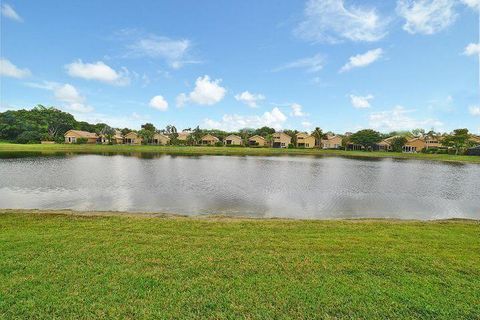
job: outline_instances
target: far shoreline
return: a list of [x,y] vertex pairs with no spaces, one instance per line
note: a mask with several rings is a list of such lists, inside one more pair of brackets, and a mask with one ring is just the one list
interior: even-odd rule
[[123,154],[129,153],[179,155],[191,156],[208,155],[219,155],[226,156],[230,155],[241,156],[279,156],[283,155],[300,156],[331,156],[357,158],[381,158],[404,159],[450,162],[451,163],[463,163],[480,164],[480,157],[474,156],[439,154],[411,153],[380,152],[378,151],[356,151],[334,150],[312,149],[301,149],[295,148],[289,149],[238,147],[183,146],[166,146],[144,145],[112,145],[82,144],[78,145],[70,144],[24,144],[0,143],[0,154],[17,153],[40,153],[43,155],[51,155],[59,153],[98,154],[102,153]]
[[0,216],[4,215],[17,214],[39,216],[65,216],[91,218],[114,218],[112,217],[125,218],[151,219],[153,218],[166,219],[191,220],[224,221],[222,222],[236,221],[240,222],[244,221],[259,222],[259,223],[266,222],[324,222],[378,223],[456,223],[454,222],[480,224],[480,219],[468,218],[425,219],[410,219],[388,218],[327,218],[304,218],[282,217],[259,217],[244,215],[232,216],[224,214],[202,214],[190,215],[181,213],[177,213],[122,211],[81,210],[67,209],[24,209],[0,208]]

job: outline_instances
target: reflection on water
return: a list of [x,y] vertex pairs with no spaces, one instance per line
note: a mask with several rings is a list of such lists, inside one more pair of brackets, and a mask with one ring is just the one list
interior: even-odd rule
[[36,154],[24,154],[20,157],[0,156],[0,208],[21,208],[94,210],[142,211],[193,214],[220,214],[265,217],[323,218],[375,217],[412,219],[474,218],[480,220],[480,165],[389,159],[354,159],[342,157],[328,157],[190,156],[175,156],[151,153],[133,153],[129,156],[112,154],[86,155],[59,153],[53,156],[41,157]]

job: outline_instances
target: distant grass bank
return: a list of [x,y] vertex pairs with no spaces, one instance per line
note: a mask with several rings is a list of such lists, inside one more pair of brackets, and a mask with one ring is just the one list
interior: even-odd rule
[[433,319],[478,319],[480,311],[480,225],[478,221],[411,222],[407,221],[343,220],[333,221],[263,220],[218,218],[83,216],[0,210],[0,319],[31,318],[41,319],[64,318],[182,318],[331,319],[343,318],[384,319],[412,318]]
[[322,156],[322,155],[354,157],[385,158],[419,159],[426,160],[455,162],[476,163],[480,163],[480,156],[460,156],[441,154],[424,154],[420,153],[414,154],[404,153],[382,152],[349,151],[339,150],[299,149],[258,148],[234,147],[172,146],[134,145],[107,145],[85,144],[81,145],[67,144],[53,144],[49,145],[33,144],[20,144],[0,143],[0,152],[6,153],[11,152],[39,152],[45,154],[51,154],[57,152],[96,153],[110,152],[113,153],[157,153],[187,155],[262,155],[266,156],[275,155],[303,155]]

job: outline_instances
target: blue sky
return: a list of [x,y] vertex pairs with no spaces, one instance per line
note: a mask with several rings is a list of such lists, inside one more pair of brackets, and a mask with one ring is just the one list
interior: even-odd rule
[[287,128],[310,130],[316,126],[339,133],[368,127],[384,132],[422,127],[445,131],[467,126],[472,132],[480,133],[479,38],[479,20],[480,0],[420,0],[374,1],[321,0],[299,1],[193,1],[16,1],[2,2],[1,28],[0,111],[29,107],[39,104],[56,106],[72,113],[80,120],[109,123],[114,126],[138,129],[142,123],[151,122],[160,128],[172,123],[180,129],[197,126],[230,130],[267,125],[278,129]]

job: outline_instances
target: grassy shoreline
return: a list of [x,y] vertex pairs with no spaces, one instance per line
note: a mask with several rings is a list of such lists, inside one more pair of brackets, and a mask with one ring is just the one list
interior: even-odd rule
[[480,163],[480,157],[476,156],[460,156],[440,154],[424,154],[420,153],[414,154],[386,152],[375,152],[332,150],[306,149],[285,149],[263,148],[225,147],[201,147],[173,146],[165,146],[103,145],[81,145],[59,144],[46,145],[36,144],[20,144],[0,143],[0,153],[31,152],[45,154],[45,155],[64,152],[81,153],[153,153],[179,155],[240,155],[276,156],[283,155],[322,156],[336,156],[366,158],[385,158],[408,159],[469,163]]
[[456,221],[314,220],[195,218],[164,216],[149,217],[113,216],[92,212],[87,216],[64,214],[53,211],[0,210],[0,318],[214,318],[218,319],[251,318],[263,319],[278,318],[346,318],[382,319],[386,318],[473,319],[480,315],[480,236],[480,223],[476,221]]

